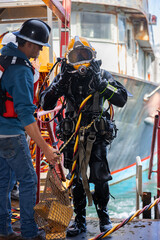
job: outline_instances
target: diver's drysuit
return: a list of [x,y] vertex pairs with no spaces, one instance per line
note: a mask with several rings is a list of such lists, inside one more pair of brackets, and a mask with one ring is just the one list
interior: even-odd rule
[[[97,77],[92,70],[92,63],[91,67],[87,69],[84,75],[82,75],[70,67],[66,65],[68,69],[61,74],[57,75],[49,87],[43,91],[40,97],[41,105],[44,110],[49,110],[55,107],[59,97],[64,96],[66,103],[65,118],[63,119],[62,115],[58,117],[57,136],[65,142],[66,142],[75,130],[75,126],[77,121],[79,107],[84,99],[92,93],[92,96],[81,110],[82,114],[82,118],[79,126],[88,126],[94,119],[95,121],[91,127],[81,132],[79,138],[83,145],[83,149],[85,153],[88,138],[93,139],[89,163],[90,169],[89,183],[90,182],[95,184],[95,190],[93,195],[93,199],[100,221],[100,230],[105,231],[107,227],[111,228],[112,226],[107,211],[107,204],[109,200],[109,190],[108,181],[112,179],[108,165],[107,158],[107,145],[110,144],[113,139],[116,135],[116,127],[113,121],[111,121],[109,112],[103,109],[103,104],[104,100],[108,99],[110,103],[122,108],[127,100],[127,93],[125,88],[119,82],[115,81],[111,74],[105,70],[101,70],[101,77]],[[86,229],[86,218],[85,220],[86,212],[86,194],[83,187],[81,175],[79,172],[79,161],[77,161],[76,174],[73,183],[73,196],[74,210],[76,214],[75,222],[68,231],[68,235],[76,235]],[[64,149],[64,166],[70,170],[71,170],[73,161],[73,151],[75,139],[72,139]]]

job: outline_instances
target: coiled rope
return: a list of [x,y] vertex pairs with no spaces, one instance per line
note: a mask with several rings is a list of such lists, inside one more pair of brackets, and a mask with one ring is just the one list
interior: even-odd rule
[[121,223],[116,225],[111,229],[108,231],[101,233],[95,237],[88,240],[98,240],[102,239],[106,237],[115,231],[122,227],[126,224],[130,222],[136,217],[143,213],[144,211],[148,211],[149,210],[154,206],[160,202],[160,197],[158,198],[154,201],[155,202],[148,204],[150,205],[146,205],[143,209],[138,210],[133,214],[126,219],[121,222]]

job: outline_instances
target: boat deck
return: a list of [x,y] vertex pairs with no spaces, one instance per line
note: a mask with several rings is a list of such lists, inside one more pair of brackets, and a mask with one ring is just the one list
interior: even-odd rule
[[[121,240],[160,240],[160,220],[150,220],[146,219],[148,220],[135,220],[125,225],[125,226],[114,232],[105,238],[102,239]],[[87,240],[91,238],[95,237],[100,233],[98,223],[98,219],[96,218],[89,218],[91,219],[87,219],[87,232],[82,234],[77,237],[67,238],[67,240]],[[119,224],[122,220],[118,219],[112,219],[113,225]]]
[[[102,239],[121,240],[160,240],[160,220],[142,219],[144,220],[134,220],[127,224],[125,226],[114,232],[105,238]],[[69,237],[65,239],[68,240],[88,240],[92,238],[97,236],[100,233],[99,228],[98,222],[98,218],[87,218],[87,232],[75,237]],[[20,225],[19,221],[18,221],[13,224],[13,228],[15,232],[20,232]],[[113,226],[114,225],[118,224],[123,220],[119,219],[112,219]]]
[[[159,220],[147,219],[135,219],[125,225],[105,238],[102,239],[121,240],[160,240],[160,218]],[[99,226],[99,222],[98,218],[87,218],[87,232],[75,237],[67,237],[66,240],[88,240],[95,237],[99,234],[100,234]],[[13,225],[13,230],[19,233],[20,233],[20,221],[16,221]],[[121,223],[124,219],[111,219],[114,226]],[[12,199],[12,207],[19,208],[19,201],[13,201]],[[44,183],[41,182],[41,186],[44,186]],[[19,216],[19,211],[18,214]]]

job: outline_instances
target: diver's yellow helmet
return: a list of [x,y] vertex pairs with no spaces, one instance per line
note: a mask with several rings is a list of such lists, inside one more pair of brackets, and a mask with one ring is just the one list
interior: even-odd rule
[[73,66],[76,70],[83,65],[83,66],[88,67],[90,66],[90,61],[91,63],[92,59],[96,58],[96,52],[94,48],[93,48],[89,42],[89,41],[84,38],[77,36],[76,36],[69,42],[66,53],[65,54],[65,58],[67,59],[67,63]]

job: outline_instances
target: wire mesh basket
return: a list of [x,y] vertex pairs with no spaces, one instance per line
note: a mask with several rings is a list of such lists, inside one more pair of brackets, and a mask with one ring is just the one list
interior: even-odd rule
[[73,214],[73,210],[71,206],[71,202],[70,202],[68,189],[64,186],[57,173],[56,172],[54,167],[50,167],[47,174],[46,182],[43,194],[42,195],[40,202],[36,205],[34,209],[35,211],[35,219],[39,227],[44,229],[46,234],[46,238],[47,240],[56,239],[64,239],[66,236],[66,229],[68,226],[70,221]]

